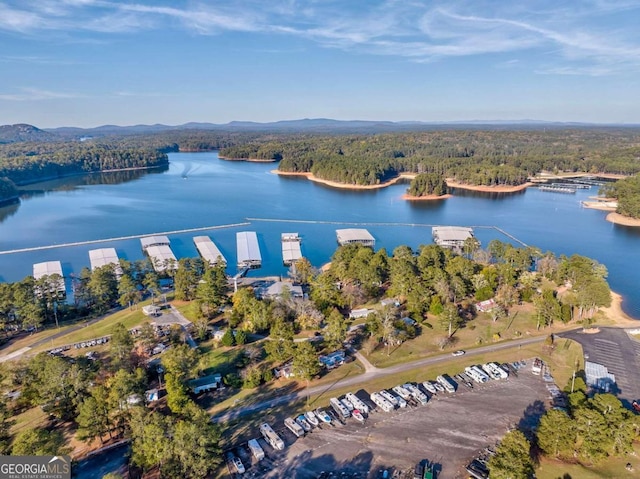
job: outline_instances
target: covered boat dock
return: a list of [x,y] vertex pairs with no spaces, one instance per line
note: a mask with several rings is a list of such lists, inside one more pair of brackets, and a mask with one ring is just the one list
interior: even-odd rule
[[240,232],[236,233],[237,249],[237,267],[240,269],[248,268],[253,269],[260,268],[262,260],[257,238],[256,232],[251,231],[247,232]]
[[101,248],[103,249],[90,250],[89,255],[91,266],[92,271],[96,269],[110,264],[114,265],[114,270],[117,276],[121,276],[123,273],[115,248]]
[[375,238],[370,234],[368,230],[364,229],[352,228],[347,229],[342,229],[336,230],[337,240],[341,246],[349,244],[361,244],[365,246],[374,247],[375,245]]
[[167,236],[149,236],[140,239],[143,251],[148,255],[156,272],[163,272],[169,268],[177,269],[177,260],[170,247],[170,242]]
[[227,261],[219,249],[211,239],[209,236],[195,236],[193,240],[198,251],[202,258],[212,266],[219,264],[223,264],[226,265]]
[[298,233],[282,233],[281,236],[283,263],[285,266],[289,266],[297,261],[302,258],[301,247],[301,240]]
[[62,269],[61,261],[48,261],[50,262],[37,263],[33,265],[33,276],[36,281],[46,276],[59,275],[60,279],[51,287],[61,294],[66,294],[66,289]]

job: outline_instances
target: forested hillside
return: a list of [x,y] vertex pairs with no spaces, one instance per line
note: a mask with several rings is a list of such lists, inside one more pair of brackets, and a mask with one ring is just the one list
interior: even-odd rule
[[300,136],[257,138],[248,143],[222,149],[221,156],[233,158],[251,158],[280,160],[279,170],[291,172],[310,172],[319,178],[351,184],[377,184],[402,172],[434,173],[465,183],[480,185],[517,185],[526,182],[528,177],[542,171],[590,172],[631,174],[640,172],[640,132],[636,129],[581,129],[577,130],[529,130],[525,131],[503,130],[460,130],[366,135]]

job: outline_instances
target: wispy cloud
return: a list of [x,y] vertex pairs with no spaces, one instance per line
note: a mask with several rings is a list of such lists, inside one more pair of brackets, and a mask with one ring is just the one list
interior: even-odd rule
[[25,87],[14,93],[0,93],[0,101],[13,101],[17,102],[64,99],[75,98],[82,98],[85,96],[76,93],[62,92],[57,92],[34,88]]
[[229,32],[254,33],[300,37],[323,46],[368,54],[398,56],[417,62],[435,62],[446,58],[523,52],[534,53],[538,60],[529,60],[529,70],[549,74],[566,74],[599,75],[640,69],[640,37],[629,12],[640,12],[640,2],[629,0],[586,0],[567,7],[552,0],[537,0],[533,2],[508,2],[453,0],[436,0],[429,2],[402,0],[369,0],[358,6],[355,2],[304,0],[265,2],[261,0],[229,0],[225,2],[206,2],[202,0],[161,2],[146,0],[41,0],[37,2],[22,0],[0,0],[0,30],[32,35],[53,31],[93,33],[103,35],[158,29],[179,29],[194,35],[214,35]]

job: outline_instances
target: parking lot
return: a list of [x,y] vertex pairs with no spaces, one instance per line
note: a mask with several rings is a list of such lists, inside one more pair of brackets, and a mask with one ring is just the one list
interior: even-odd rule
[[[260,439],[267,458],[247,470],[242,477],[259,478],[309,478],[328,477],[331,472],[336,477],[382,478],[382,471],[387,470],[390,477],[411,477],[416,463],[425,459],[436,464],[437,477],[442,479],[467,478],[464,467],[486,447],[495,445],[508,429],[518,425],[532,426],[549,406],[549,391],[543,377],[531,374],[530,360],[526,368],[520,370],[516,378],[512,373],[507,380],[493,380],[482,385],[474,384],[473,389],[461,384],[454,395],[441,392],[433,396],[427,405],[421,406],[416,405],[386,413],[379,409],[372,411],[363,425],[350,418],[343,423],[318,427],[299,440],[282,425],[273,425],[287,445],[283,451],[276,451]],[[249,451],[242,446],[234,450],[248,466],[250,462]],[[363,390],[356,395],[365,396]]]

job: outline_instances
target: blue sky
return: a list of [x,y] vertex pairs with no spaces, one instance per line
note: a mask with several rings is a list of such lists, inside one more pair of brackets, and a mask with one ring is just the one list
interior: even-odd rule
[[163,1],[133,0],[0,0],[0,124],[26,122],[40,127],[154,123],[179,124],[190,121],[222,123],[234,120],[271,121],[287,119],[324,117],[342,119],[447,121],[485,119],[530,119],[608,123],[640,123],[640,1],[614,0],[536,1],[308,0],[185,0]]

